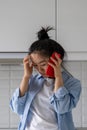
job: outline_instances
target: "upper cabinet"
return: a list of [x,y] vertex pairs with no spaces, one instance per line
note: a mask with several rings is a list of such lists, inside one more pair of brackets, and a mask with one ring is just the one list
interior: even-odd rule
[[87,60],[87,0],[57,0],[57,41],[58,41],[62,44],[66,51],[68,55],[69,60]]
[[36,34],[42,26],[46,27],[47,26],[51,26],[55,28],[56,30],[51,31],[49,35],[54,39],[56,39],[65,49],[68,55],[68,59],[66,60],[87,60],[87,10],[87,0],[0,0],[0,58],[23,58],[27,52],[29,47],[31,43],[37,40]]
[[[53,26],[55,29],[55,0],[0,0],[0,52],[27,52],[30,44],[35,40],[37,40],[36,34],[42,26]],[[51,35],[52,35],[55,40],[55,31],[53,31]]]

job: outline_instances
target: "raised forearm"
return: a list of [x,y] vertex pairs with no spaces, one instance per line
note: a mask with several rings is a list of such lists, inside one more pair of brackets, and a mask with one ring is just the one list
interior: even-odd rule
[[63,84],[64,86],[63,81],[62,77],[59,77],[55,79],[54,90],[55,93],[61,86],[62,88]]
[[25,76],[23,76],[20,86],[19,91],[20,89],[20,96],[24,96],[24,94],[28,91],[28,87],[29,77]]

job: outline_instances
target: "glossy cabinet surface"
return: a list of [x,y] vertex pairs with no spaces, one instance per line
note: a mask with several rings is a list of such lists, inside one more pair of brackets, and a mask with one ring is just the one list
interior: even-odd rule
[[[55,27],[55,0],[25,0],[6,0],[2,1],[2,0],[0,2],[0,52],[24,52],[28,51],[29,46],[33,41],[37,39],[37,38],[36,34],[39,29],[43,26],[51,26]],[[53,31],[52,35],[55,39],[55,31]]]

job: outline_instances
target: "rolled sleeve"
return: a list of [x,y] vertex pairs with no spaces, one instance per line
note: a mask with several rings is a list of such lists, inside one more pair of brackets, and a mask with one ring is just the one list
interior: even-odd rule
[[63,86],[62,86],[55,92],[55,96],[60,100],[67,94],[69,93],[67,89]]
[[27,93],[25,93],[25,95],[21,97],[20,96],[20,92],[19,88],[17,88],[14,93],[10,101],[10,107],[15,113],[19,114],[23,114],[25,104],[27,96]]
[[63,114],[70,111],[75,107],[76,107],[78,101],[80,96],[81,90],[81,85],[79,81],[75,79],[70,80],[72,79],[70,79],[65,85],[66,86],[62,86],[54,93],[53,94],[50,98],[50,99],[51,106],[52,104],[54,109],[57,113],[62,114]]
[[69,93],[67,89],[63,86],[61,86],[55,93],[54,92],[50,98],[49,98],[51,103],[55,100],[53,99],[62,100],[63,99],[65,95]]

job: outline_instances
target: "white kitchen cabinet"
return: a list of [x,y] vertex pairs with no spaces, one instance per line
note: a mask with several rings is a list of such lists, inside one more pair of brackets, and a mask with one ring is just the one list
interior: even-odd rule
[[87,60],[87,0],[57,0],[57,39],[65,49],[68,55],[69,60]]
[[[27,52],[30,44],[35,40],[37,40],[36,34],[39,29],[43,26],[45,27],[48,26],[53,26],[55,29],[55,0],[5,0],[1,0],[0,3],[0,52]],[[55,39],[55,31],[52,31],[52,35]],[[4,56],[0,57],[3,58],[3,57]]]

